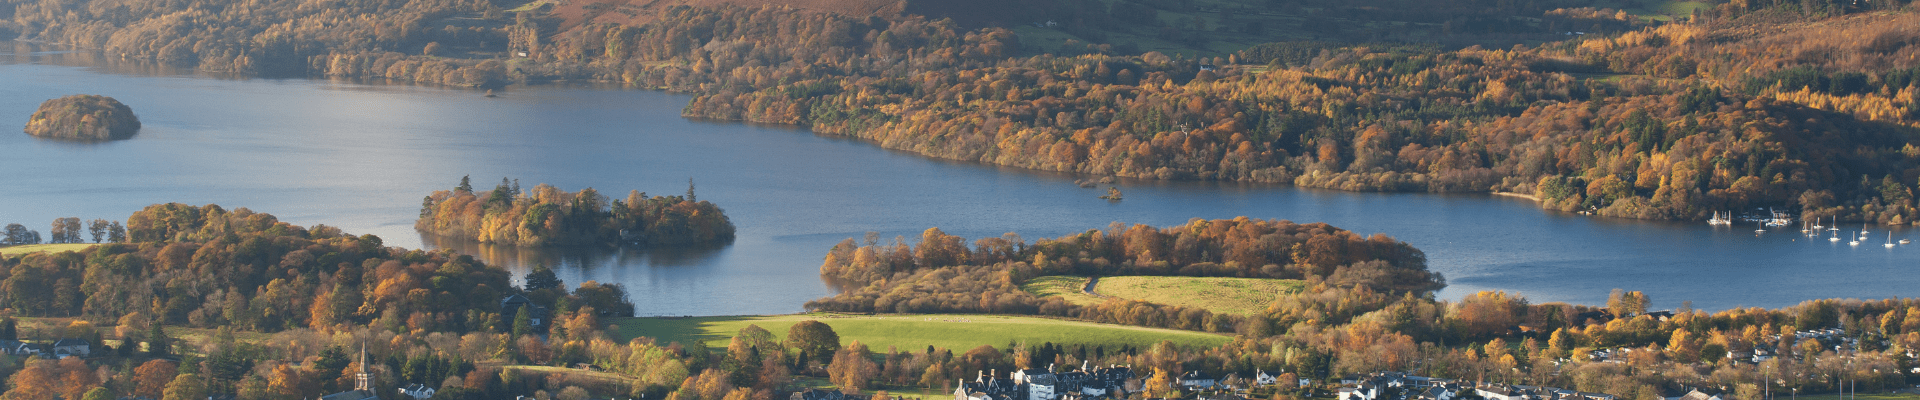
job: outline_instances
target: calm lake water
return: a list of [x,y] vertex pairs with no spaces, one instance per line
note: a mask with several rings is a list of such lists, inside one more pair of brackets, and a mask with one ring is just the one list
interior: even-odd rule
[[[148,204],[171,202],[247,207],[299,225],[326,224],[383,237],[388,245],[455,249],[522,272],[537,262],[555,267],[570,286],[586,280],[625,283],[643,315],[713,315],[790,313],[831,291],[817,276],[818,262],[833,243],[871,231],[911,238],[930,226],[969,238],[1015,232],[1031,240],[1102,228],[1114,221],[1166,225],[1202,218],[1252,217],[1328,223],[1363,233],[1384,233],[1420,247],[1451,284],[1440,296],[1455,299],[1481,289],[1522,293],[1537,303],[1559,301],[1601,305],[1612,288],[1646,291],[1657,308],[1677,307],[1684,299],[1703,309],[1786,306],[1813,298],[1910,296],[1920,292],[1920,245],[1886,249],[1884,228],[1859,248],[1787,234],[1756,235],[1751,227],[1713,229],[1703,224],[1612,220],[1544,211],[1525,200],[1478,195],[1348,193],[1274,186],[1189,182],[1120,182],[1127,200],[1115,204],[1096,198],[1105,191],[1075,187],[1072,176],[935,160],[791,128],[694,121],[678,116],[687,96],[584,86],[512,87],[491,99],[469,90],[298,79],[224,79],[165,71],[92,68],[87,56],[0,48],[0,127],[20,127],[43,100],[79,93],[110,95],[134,108],[145,126],[133,140],[93,144],[65,143],[0,132],[0,222],[20,222],[42,231],[56,217],[121,219]],[[721,204],[740,229],[731,245],[694,249],[520,249],[437,242],[411,229],[423,195],[454,186],[464,174],[482,188],[510,176],[528,186],[545,181],[571,191],[590,186],[617,197],[630,189],[678,195],[695,179],[699,198]],[[1896,231],[1895,238],[1916,237],[1918,232]]]

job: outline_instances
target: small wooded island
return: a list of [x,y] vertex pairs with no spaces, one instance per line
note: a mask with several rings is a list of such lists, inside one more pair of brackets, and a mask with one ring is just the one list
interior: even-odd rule
[[130,108],[114,99],[106,96],[81,94],[62,97],[44,102],[31,117],[24,129],[25,133],[38,137],[69,140],[96,141],[129,139],[140,129],[141,124]]
[[524,246],[621,244],[692,245],[723,243],[733,239],[735,228],[720,208],[712,203],[696,200],[691,181],[686,196],[650,196],[634,190],[624,200],[611,200],[589,187],[573,194],[546,184],[539,184],[529,192],[521,192],[518,182],[505,179],[491,191],[475,192],[468,178],[463,177],[460,185],[451,191],[437,191],[425,197],[416,230],[445,237],[471,239],[482,243],[509,244]]

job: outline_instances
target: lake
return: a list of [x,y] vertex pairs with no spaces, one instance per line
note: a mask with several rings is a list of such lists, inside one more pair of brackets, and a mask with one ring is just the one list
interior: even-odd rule
[[[931,159],[791,128],[689,120],[678,116],[688,96],[585,85],[510,87],[492,99],[472,90],[301,79],[225,79],[151,68],[95,67],[90,55],[0,48],[0,126],[20,127],[43,100],[79,93],[113,96],[135,110],[145,126],[134,139],[107,143],[70,143],[37,139],[21,133],[0,134],[0,223],[18,222],[45,233],[54,217],[123,219],[148,204],[171,202],[246,207],[299,225],[326,224],[380,236],[391,246],[455,249],[523,273],[534,264],[552,265],[569,287],[586,280],[625,284],[642,315],[721,315],[797,313],[805,301],[831,294],[816,272],[825,251],[838,241],[870,232],[913,238],[930,226],[970,238],[1015,232],[1030,240],[1103,228],[1115,221],[1171,226],[1195,218],[1247,217],[1328,223],[1365,234],[1385,233],[1426,251],[1431,268],[1446,275],[1450,285],[1440,296],[1454,299],[1478,290],[1520,292],[1536,303],[1559,301],[1601,305],[1612,288],[1645,291],[1659,310],[1690,301],[1697,308],[1780,307],[1815,298],[1908,296],[1920,285],[1920,245],[1883,248],[1887,228],[1872,227],[1872,239],[1857,247],[1785,233],[1755,234],[1751,226],[1715,229],[1698,222],[1653,222],[1595,218],[1541,210],[1528,200],[1484,195],[1355,193],[1236,183],[1121,181],[1122,203],[1100,200],[1105,189],[1077,188],[1075,176]],[[451,187],[470,174],[476,187],[489,188],[504,176],[574,190],[590,186],[616,198],[633,189],[656,194],[683,194],[692,178],[698,197],[723,206],[740,230],[731,245],[688,249],[516,249],[425,239],[411,228],[424,195]],[[1917,235],[1900,229],[1895,239]]]

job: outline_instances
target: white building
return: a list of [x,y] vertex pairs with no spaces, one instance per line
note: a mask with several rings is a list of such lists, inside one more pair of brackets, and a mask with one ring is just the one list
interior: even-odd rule
[[435,389],[416,383],[399,388],[398,392],[402,395],[410,397],[417,400],[422,400],[430,398],[434,395]]
[[1057,398],[1056,394],[1057,382],[1053,374],[1047,374],[1046,375],[1026,376],[1024,384],[1027,388],[1027,400],[1054,400]]
[[54,344],[52,348],[52,353],[56,358],[79,357],[84,358],[90,356],[90,343],[82,339],[61,339]]
[[1373,400],[1378,396],[1379,392],[1378,388],[1368,384],[1364,384],[1356,387],[1343,387],[1338,390],[1337,400]]

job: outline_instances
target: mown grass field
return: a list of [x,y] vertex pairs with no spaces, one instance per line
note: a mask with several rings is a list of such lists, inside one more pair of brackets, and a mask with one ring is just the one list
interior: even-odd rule
[[41,252],[82,251],[95,245],[91,243],[65,243],[61,244],[43,244],[17,245],[0,247],[0,256],[9,256]]
[[[1098,295],[1187,307],[1203,308],[1218,313],[1245,315],[1261,312],[1282,294],[1302,290],[1304,283],[1298,280],[1244,278],[1169,277],[1165,276],[1119,276],[1101,278],[1094,290]],[[1085,281],[1085,277],[1069,276],[1050,276],[1033,279],[1022,285],[1023,289],[1038,296],[1060,296],[1076,304],[1098,303],[1105,299],[1085,294],[1080,290]]]
[[659,339],[662,343],[675,342],[688,343],[699,341],[715,348],[724,348],[732,336],[747,325],[758,325],[783,340],[790,326],[805,320],[818,320],[832,327],[845,344],[857,340],[879,353],[892,346],[903,350],[922,349],[930,345],[960,352],[984,345],[1002,347],[1014,342],[1100,345],[1112,348],[1125,345],[1146,346],[1166,339],[1183,346],[1215,347],[1228,341],[1229,337],[1210,333],[1104,324],[1020,316],[908,314],[904,315],[850,315],[817,313],[792,315],[692,317],[679,318],[659,317],[619,318],[605,321],[619,328],[608,331],[620,341],[643,336]]

